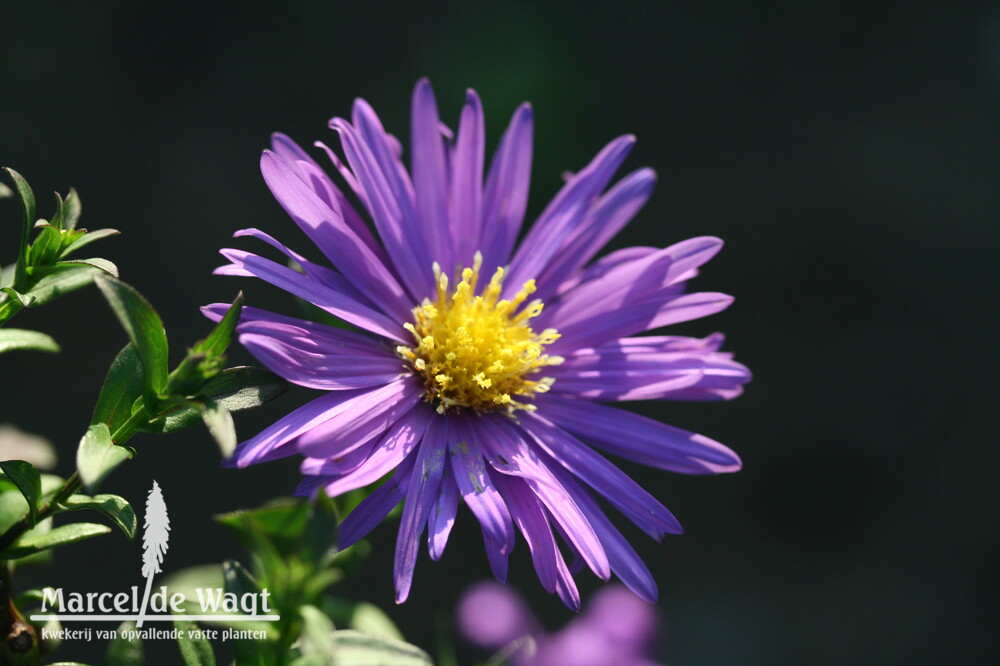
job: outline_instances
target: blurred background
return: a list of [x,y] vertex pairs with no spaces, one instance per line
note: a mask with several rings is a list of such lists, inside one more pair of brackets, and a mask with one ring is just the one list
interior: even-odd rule
[[[631,132],[640,140],[625,169],[653,166],[661,176],[654,198],[612,246],[669,244],[694,235],[720,235],[728,246],[704,271],[697,288],[733,293],[737,303],[725,313],[674,329],[686,335],[725,331],[730,349],[756,372],[745,396],[729,404],[636,404],[638,411],[725,442],[743,456],[744,471],[724,478],[688,478],[622,465],[677,514],[688,533],[659,544],[626,529],[659,581],[665,629],[657,657],[668,664],[990,663],[1000,652],[996,606],[1000,544],[995,350],[1000,158],[1000,3],[584,1],[471,6],[467,3],[346,2],[0,3],[0,162],[24,173],[39,195],[41,217],[52,213],[51,191],[80,190],[84,227],[117,227],[123,235],[94,246],[161,311],[176,354],[208,330],[196,308],[247,291],[247,303],[294,314],[291,299],[263,282],[210,276],[234,229],[259,226],[315,259],[316,253],[271,197],[258,173],[258,156],[272,131],[284,131],[303,143],[334,140],[327,118],[348,114],[353,97],[365,97],[406,144],[411,87],[421,75],[432,78],[444,120],[455,125],[465,87],[475,87],[485,102],[489,151],[520,101],[533,101],[537,125],[529,219],[559,187],[561,171],[579,169],[608,139]],[[94,287],[19,317],[16,325],[48,331],[63,345],[62,355],[10,354],[0,357],[0,419],[51,439],[61,456],[57,471],[67,475],[107,366],[126,340]],[[103,484],[140,506],[154,477],[163,488],[174,529],[163,571],[246,555],[210,516],[292,492],[299,478],[295,459],[241,471],[223,470],[207,433],[194,428],[176,436],[134,438],[140,454]],[[431,650],[462,588],[489,575],[476,522],[464,508],[442,563],[421,557],[409,602],[393,607],[391,564],[396,525],[378,528],[362,576],[341,590],[387,608],[409,639]],[[115,534],[58,551],[56,568],[21,572],[18,583],[103,592],[139,583],[140,548]],[[511,577],[549,628],[560,627],[573,615],[539,588],[523,541],[513,556]],[[241,438],[249,436],[314,395],[304,388],[236,421]],[[19,229],[16,201],[0,201],[0,261],[13,261]],[[100,662],[104,646],[70,642],[59,657]],[[176,647],[162,643],[162,664],[177,663]],[[593,577],[580,576],[586,596],[597,588]]]

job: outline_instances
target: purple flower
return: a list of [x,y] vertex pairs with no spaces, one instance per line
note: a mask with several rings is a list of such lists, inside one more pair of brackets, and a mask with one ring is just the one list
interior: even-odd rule
[[[636,140],[629,135],[614,140],[565,184],[518,243],[528,195],[534,117],[527,103],[517,109],[487,170],[484,160],[484,118],[478,95],[469,90],[455,135],[440,123],[431,86],[423,79],[413,93],[410,172],[401,160],[402,148],[363,99],[355,102],[351,119],[331,119],[346,160],[318,142],[372,222],[375,232],[318,164],[287,136],[276,134],[260,160],[264,179],[278,201],[334,268],[311,262],[260,230],[246,229],[234,235],[256,237],[284,254],[298,269],[237,249],[221,250],[230,263],[216,270],[220,274],[258,277],[310,302],[363,331],[353,332],[246,307],[238,329],[240,342],[267,367],[294,383],[326,392],[238,446],[231,463],[240,467],[301,453],[301,495],[322,487],[333,497],[392,475],[344,519],[339,535],[343,548],[361,539],[404,499],[395,560],[397,602],[407,599],[423,531],[433,560],[441,557],[461,499],[481,524],[489,561],[496,578],[504,580],[517,529],[524,537],[543,587],[578,609],[579,593],[557,543],[557,534],[577,558],[605,581],[613,573],[645,600],[656,599],[656,586],[647,568],[597,503],[601,497],[655,539],[683,531],[671,512],[598,452],[685,474],[714,474],[739,470],[740,459],[723,444],[601,403],[653,399],[711,400],[735,398],[751,375],[720,348],[724,337],[633,336],[642,332],[716,313],[732,303],[730,295],[686,291],[686,284],[723,244],[717,237],[694,238],[666,248],[632,247],[593,258],[645,203],[656,180],[650,168],[637,170],[608,187]],[[209,317],[220,318],[225,306],[207,306]]]
[[647,658],[660,631],[660,618],[655,608],[644,603],[623,587],[615,585],[602,587],[590,600],[584,612],[555,633],[545,634],[539,627],[539,623],[518,593],[509,588],[488,582],[482,582],[468,588],[457,607],[457,623],[460,633],[471,643],[491,651],[503,649],[517,666],[657,666]]

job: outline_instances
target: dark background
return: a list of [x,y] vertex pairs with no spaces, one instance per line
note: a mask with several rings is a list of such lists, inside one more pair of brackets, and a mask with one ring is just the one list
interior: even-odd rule
[[[309,245],[265,190],[256,161],[272,130],[283,130],[303,143],[334,140],[325,120],[347,114],[356,95],[370,100],[389,129],[407,141],[410,91],[418,76],[431,76],[445,120],[454,125],[466,86],[484,98],[490,151],[518,102],[532,100],[537,120],[530,217],[557,191],[563,169],[578,169],[609,139],[630,131],[640,138],[627,170],[650,164],[661,176],[656,194],[615,245],[667,244],[702,233],[722,236],[728,247],[705,269],[697,287],[734,293],[737,304],[723,314],[679,328],[686,334],[726,331],[730,348],[756,375],[745,396],[730,404],[642,404],[636,409],[728,443],[744,457],[744,471],[724,478],[690,478],[623,466],[673,509],[688,531],[660,546],[628,530],[658,579],[666,630],[660,658],[672,664],[986,663],[997,656],[997,446],[995,326],[1000,159],[1000,4],[991,3],[844,2],[511,2],[488,10],[457,3],[184,3],[1,3],[0,8],[0,162],[22,171],[40,195],[40,216],[52,212],[48,192],[76,186],[84,203],[83,227],[118,227],[124,235],[94,246],[159,308],[177,353],[208,329],[196,307],[247,290],[248,303],[292,313],[293,302],[262,282],[209,276],[233,230],[257,225],[304,252]],[[64,349],[59,358],[27,353],[0,357],[0,418],[52,439],[67,475],[106,367],[125,339],[93,287],[16,321],[55,334]],[[103,485],[140,505],[153,477],[163,486],[175,528],[164,570],[246,555],[210,516],[291,492],[297,482],[296,462],[287,460],[244,471],[222,470],[207,434],[195,429],[175,436],[133,439],[140,454]],[[392,606],[391,556],[396,526],[385,525],[372,536],[374,555],[346,591],[387,608],[411,640],[434,651],[434,613],[447,613],[466,584],[489,575],[478,531],[464,509],[443,563],[421,558],[410,602]],[[139,549],[115,534],[61,550],[57,568],[23,573],[22,582],[96,591],[139,585]],[[553,629],[572,615],[540,590],[521,542],[509,576]],[[311,396],[303,389],[236,423],[247,437]],[[2,260],[12,261],[18,229],[16,204],[0,201]],[[71,642],[59,656],[100,662],[102,649]],[[150,663],[180,663],[175,647],[159,642]]]

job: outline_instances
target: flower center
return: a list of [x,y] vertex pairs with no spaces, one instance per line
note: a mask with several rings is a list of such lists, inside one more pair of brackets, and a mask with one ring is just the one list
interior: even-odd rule
[[472,267],[461,270],[461,280],[449,294],[447,275],[442,274],[438,263],[433,266],[437,287],[436,303],[427,299],[413,310],[414,321],[403,326],[414,336],[415,346],[397,346],[397,351],[424,379],[426,400],[434,404],[439,413],[465,408],[479,412],[503,410],[509,412],[519,409],[534,411],[535,406],[518,400],[548,391],[555,379],[548,377],[532,379],[543,367],[563,363],[563,357],[544,355],[544,347],[561,337],[555,329],[547,329],[536,335],[528,322],[542,312],[543,305],[539,298],[521,306],[536,289],[534,280],[527,281],[512,300],[499,300],[505,269],[498,268],[481,294],[475,295],[483,256],[477,251]]

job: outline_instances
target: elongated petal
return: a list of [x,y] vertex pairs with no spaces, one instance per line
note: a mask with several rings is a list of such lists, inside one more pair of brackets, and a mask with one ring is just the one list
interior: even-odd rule
[[522,225],[527,204],[531,172],[533,131],[533,114],[531,106],[526,103],[518,107],[501,139],[491,165],[485,188],[483,203],[483,239],[481,246],[483,253],[483,274],[490,277],[499,266],[506,265]]
[[612,252],[602,257],[583,270],[569,277],[558,286],[556,293],[560,295],[567,293],[581,284],[600,277],[606,274],[613,268],[623,263],[641,259],[660,251],[660,248],[644,246],[632,246]]
[[[381,385],[397,380],[403,373],[402,362],[388,347],[367,336],[321,324],[279,315],[245,305],[236,329],[241,343],[264,365],[289,381],[312,388],[331,390],[355,389]],[[213,321],[219,321],[228,308],[228,304],[213,304],[202,309]]]
[[224,249],[219,252],[239,269],[304,299],[326,311],[348,322],[372,332],[404,343],[410,338],[399,322],[409,319],[394,320],[347,295],[291,269],[259,256],[236,249]]
[[410,184],[402,179],[387,145],[378,141],[378,130],[373,127],[375,121],[365,111],[365,107],[356,105],[356,116],[363,126],[357,129],[341,118],[333,118],[329,125],[339,133],[344,152],[351,167],[365,193],[369,210],[383,244],[411,297],[418,299],[431,295],[433,288],[432,258],[423,239],[416,236],[419,231]]
[[377,488],[356,507],[342,522],[338,530],[338,547],[344,550],[361,540],[385,519],[388,514],[405,498],[408,489],[411,472],[416,455],[410,455],[389,480]]
[[322,464],[317,465],[314,471],[304,473],[322,474],[328,496],[335,497],[355,489],[366,486],[377,481],[402,463],[421,441],[428,426],[431,416],[430,410],[422,409],[418,406],[400,417],[398,421],[378,440],[370,448],[370,453],[360,465],[346,473],[332,476]]
[[654,579],[648,568],[621,533],[605,515],[589,492],[569,474],[559,473],[560,479],[588,518],[605,547],[612,570],[625,585],[641,598],[650,603],[656,603],[658,596],[658,590]]
[[718,252],[722,245],[721,240],[713,237],[701,237],[687,240],[640,259],[619,264],[600,277],[584,283],[565,295],[539,319],[538,325],[568,328],[579,321],[618,310],[624,305],[634,302],[640,302],[659,292],[672,286],[689,270],[696,268],[707,261]]
[[645,204],[652,192],[656,179],[655,171],[647,168],[631,173],[614,186],[590,207],[575,234],[567,240],[562,251],[555,255],[539,279],[540,288],[535,297],[546,300],[560,284],[594,257],[598,251],[622,229]]
[[537,398],[538,410],[548,419],[592,445],[610,453],[645,465],[679,473],[703,475],[738,471],[742,465],[739,457],[726,446],[707,437],[682,430],[624,410],[556,395],[551,393]]
[[384,259],[384,252],[347,198],[311,156],[289,137],[281,133],[273,133],[271,139],[271,150],[284,160],[311,189],[332,209],[339,212],[344,222],[372,251],[379,259]]
[[560,555],[547,519],[535,495],[523,480],[503,474],[495,473],[491,476],[509,508],[514,522],[524,537],[529,549],[536,572],[544,589],[550,593],[555,591],[558,574],[556,560]]
[[448,192],[448,178],[445,161],[445,150],[440,128],[440,121],[434,94],[427,79],[420,79],[413,93],[411,130],[412,144],[412,169],[416,204],[419,222],[431,254],[441,266],[449,267],[454,265],[451,237],[449,231]]
[[670,511],[623,472],[575,438],[545,419],[530,413],[521,418],[525,429],[552,458],[606,498],[610,503],[650,536],[660,541],[665,533],[678,534],[683,532],[679,523]]
[[[558,329],[562,336],[546,349],[549,354],[567,354],[576,348],[596,346],[616,338],[626,337],[647,330],[651,330],[672,324],[706,317],[726,309],[734,301],[731,296],[715,292],[698,292],[663,298],[655,294],[641,301],[624,303],[616,309],[612,308],[592,313],[589,317]],[[674,287],[665,287],[668,294]]]
[[343,403],[321,424],[317,424],[297,439],[297,448],[303,455],[319,458],[340,457],[383,433],[420,401],[421,393],[419,381],[411,376],[359,395]]
[[408,317],[412,301],[385,265],[345,222],[339,212],[332,209],[307,185],[301,180],[287,163],[269,151],[264,151],[261,160],[261,172],[275,197],[286,211],[307,234],[324,254],[343,274],[348,276],[388,314],[404,319]]
[[569,180],[543,212],[523,241],[511,262],[510,274],[505,283],[506,291],[513,295],[526,280],[539,277],[553,256],[561,250],[564,244],[582,220],[592,200],[599,195],[634,146],[635,138],[631,136],[623,136],[611,142],[583,169]]
[[461,419],[455,419],[452,429],[453,434],[449,444],[449,450],[452,469],[456,483],[463,500],[475,516],[482,527],[488,546],[491,542],[499,548],[501,554],[507,554],[513,550],[515,538],[513,525],[508,508],[494,486],[478,445],[474,443],[475,437]]
[[501,473],[523,478],[527,484],[564,530],[567,536],[596,575],[607,581],[610,569],[602,547],[593,530],[573,501],[554,477],[551,471],[533,450],[526,434],[505,422],[502,417],[482,418],[473,423],[472,433],[477,435],[484,455],[492,467]]
[[695,349],[679,351],[664,351],[671,346],[641,346],[642,338],[626,339],[630,344],[619,341],[603,345],[597,349],[581,350],[567,357],[562,365],[551,368],[547,373],[556,380],[555,389],[560,393],[576,395],[590,399],[604,400],[690,399],[688,396],[705,394],[707,400],[740,393],[742,385],[750,380],[750,372],[745,366],[732,360],[730,354]]
[[402,603],[408,597],[419,548],[420,538],[436,499],[445,464],[447,434],[447,422],[442,419],[433,419],[423,442],[417,451],[398,533],[394,565],[394,573],[396,589],[396,603]]
[[[452,242],[455,250],[454,261],[463,266],[471,265],[474,251],[479,250],[482,231],[482,199],[485,141],[485,131],[482,105],[477,94],[471,89],[466,92],[466,101],[462,111],[454,150],[449,205]],[[452,267],[445,266],[446,271]]]
[[456,518],[459,501],[459,491],[450,467],[446,466],[437,498],[428,520],[428,549],[431,559],[436,561],[440,559],[443,553]]
[[342,409],[343,404],[374,392],[366,390],[354,390],[328,393],[293,411],[252,438],[240,443],[227,463],[228,466],[243,467],[288,456],[297,451],[293,444],[296,439],[304,433],[334,417]]

